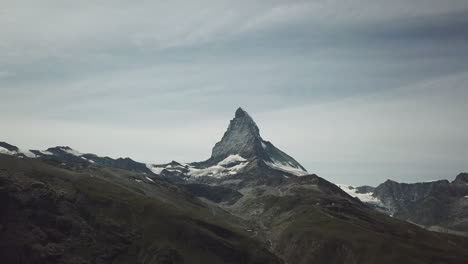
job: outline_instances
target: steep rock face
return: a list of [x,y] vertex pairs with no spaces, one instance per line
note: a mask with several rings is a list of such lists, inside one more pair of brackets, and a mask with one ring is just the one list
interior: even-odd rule
[[247,159],[258,158],[266,162],[277,162],[286,164],[306,172],[305,168],[290,156],[278,149],[271,143],[262,139],[258,127],[250,115],[241,108],[238,108],[235,114],[235,118],[231,122],[220,142],[216,143],[212,151],[212,155],[209,161],[218,162],[231,155],[235,155],[237,154]]
[[387,180],[386,182],[376,187],[374,191],[374,195],[380,198],[383,202],[390,201],[415,201],[424,199],[432,195],[436,195],[440,194],[443,195],[447,194],[451,194],[450,184],[447,180],[443,180],[431,182],[426,182],[410,184],[404,183],[399,183],[391,180]]
[[267,165],[273,169],[289,174],[300,176],[308,174],[307,170],[298,162],[293,158],[277,148],[270,142],[263,140],[258,127],[250,115],[241,108],[237,108],[234,119],[231,120],[227,130],[220,141],[216,143],[212,151],[212,155],[207,161],[198,163],[192,163],[196,166],[207,167],[215,165],[229,157],[234,155],[238,155],[243,158],[249,160],[257,160]]
[[235,118],[231,120],[228,128],[220,142],[216,143],[212,151],[212,155],[209,161],[217,163],[223,160],[229,156],[238,154],[247,159],[255,157],[262,156],[263,153],[261,145],[262,140],[260,136],[259,130],[256,124],[247,112],[245,112],[242,108],[238,108],[235,114]]

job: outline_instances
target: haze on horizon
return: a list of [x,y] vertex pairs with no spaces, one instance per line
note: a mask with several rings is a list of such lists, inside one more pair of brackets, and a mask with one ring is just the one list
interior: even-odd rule
[[407,182],[454,178],[459,172],[468,171],[468,102],[468,2],[464,0],[438,1],[434,0],[396,1],[368,0],[340,1],[178,1],[26,1],[3,1],[0,10],[0,140],[28,149],[43,149],[58,145],[67,145],[81,151],[116,157],[129,157],[142,162],[163,163],[173,160],[184,162],[199,161],[209,157],[213,146],[222,136],[237,107],[242,106],[256,121],[264,138],[299,161],[307,170],[335,183],[376,185],[388,179]]

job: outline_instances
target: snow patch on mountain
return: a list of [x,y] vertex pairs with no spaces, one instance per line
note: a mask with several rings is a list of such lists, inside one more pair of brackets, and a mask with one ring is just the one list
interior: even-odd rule
[[5,148],[0,146],[0,153],[10,155],[14,155],[18,153],[15,151],[11,151]]
[[146,179],[154,183],[154,181],[150,178],[146,176],[145,177]]
[[273,160],[273,162],[271,162],[265,161],[266,164],[272,168],[278,170],[285,172],[290,173],[297,176],[303,176],[308,174],[308,172],[300,168],[294,167],[291,163],[278,161],[277,160]]
[[166,169],[170,171],[180,171],[186,168],[189,165],[183,164],[170,164],[165,167],[165,169]]
[[9,150],[5,148],[0,146],[0,153],[10,155],[18,155],[22,154],[26,157],[31,158],[36,158],[37,156],[29,150],[17,149],[17,151],[11,150]]
[[35,158],[38,156],[36,155],[29,150],[23,150],[21,149],[18,151],[27,157],[30,158]]
[[84,158],[86,157],[81,156],[80,158],[86,161],[91,163],[95,163],[96,162],[90,159]]
[[75,156],[81,156],[84,154],[76,150],[69,148],[59,148],[63,151],[66,152]]
[[188,175],[193,177],[197,177],[208,176],[218,178],[224,177],[230,175],[235,175],[243,168],[248,164],[247,160],[239,155],[231,155],[226,158],[215,165],[207,168],[202,168],[188,167],[189,171]]
[[161,174],[161,173],[165,168],[166,167],[161,167],[151,164],[146,164],[146,167],[150,170],[155,174],[157,175]]
[[363,193],[358,193],[356,188],[354,186],[342,184],[337,184],[338,188],[339,186],[340,188],[351,196],[357,198],[361,201],[367,203],[371,203],[380,205],[384,205],[383,204],[380,199],[377,198],[373,196],[373,192]]
[[227,166],[234,163],[239,162],[245,162],[246,160],[246,159],[237,154],[235,155],[231,155],[226,158],[222,161],[218,163],[218,165],[225,166]]

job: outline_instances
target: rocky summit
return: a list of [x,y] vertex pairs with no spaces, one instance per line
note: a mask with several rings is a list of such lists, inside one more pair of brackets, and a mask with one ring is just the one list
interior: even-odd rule
[[276,169],[283,169],[288,173],[294,172],[294,174],[307,174],[306,169],[291,157],[277,148],[271,143],[262,139],[259,129],[250,115],[240,107],[235,113],[235,117],[231,120],[228,128],[220,142],[216,143],[212,151],[211,157],[207,162],[212,164],[219,162],[225,159],[231,155],[239,155],[246,159],[258,159],[268,164]]
[[[222,138],[214,147],[210,158],[202,162],[184,163],[174,161],[164,164],[145,164],[126,158],[113,159],[79,151],[65,146],[50,148],[46,150],[24,150],[6,143],[0,143],[0,258],[2,263],[97,263],[101,264],[122,263],[152,264],[213,263],[325,263],[368,264],[404,263],[411,264],[427,263],[464,264],[468,262],[468,238],[439,232],[432,232],[412,223],[381,213],[359,199],[368,200],[378,204],[385,200],[412,199],[423,200],[429,211],[448,201],[437,194],[452,190],[459,201],[465,203],[466,176],[460,175],[454,183],[443,182],[418,186],[404,186],[391,182],[377,188],[344,186],[339,187],[316,175],[308,173],[298,162],[261,137],[259,128],[247,112],[239,108]],[[407,206],[405,212],[411,213],[415,207],[410,203],[397,202],[394,207]],[[427,210],[418,210],[423,215],[430,215]]]
[[251,116],[243,108],[238,108],[226,131],[220,141],[213,147],[211,157],[205,161],[188,163],[185,164],[174,161],[170,163],[161,165],[153,164],[148,164],[147,167],[155,174],[164,177],[173,182],[184,183],[200,183],[227,187],[238,190],[248,185],[256,185],[267,182],[270,184],[279,183],[290,177],[300,177],[309,174],[305,168],[292,157],[277,148],[270,142],[265,140],[261,137],[259,128]]

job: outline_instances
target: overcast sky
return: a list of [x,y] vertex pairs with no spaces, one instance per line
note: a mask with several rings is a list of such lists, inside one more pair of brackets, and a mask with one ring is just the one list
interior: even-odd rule
[[58,145],[67,145],[79,150],[114,157],[129,157],[142,162],[163,163],[173,160],[184,162],[204,160],[210,156],[212,147],[221,137],[238,106],[242,106],[256,121],[264,138],[295,158],[310,171],[335,183],[376,185],[389,178],[404,182],[454,178],[460,172],[468,170],[468,2],[464,0],[419,0],[239,1],[136,1],[0,0],[0,139],[22,148],[41,149]]

